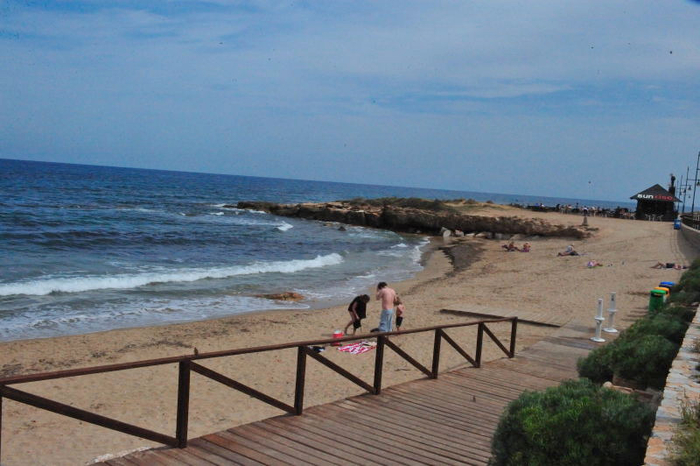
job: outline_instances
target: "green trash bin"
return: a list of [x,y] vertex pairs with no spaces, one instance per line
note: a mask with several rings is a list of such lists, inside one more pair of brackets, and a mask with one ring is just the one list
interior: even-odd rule
[[650,290],[650,296],[648,308],[649,311],[655,310],[660,308],[663,306],[666,293],[665,291],[657,289]]

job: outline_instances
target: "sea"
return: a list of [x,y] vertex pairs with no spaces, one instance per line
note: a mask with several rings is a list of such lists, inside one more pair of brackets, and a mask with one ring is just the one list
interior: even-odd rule
[[[356,198],[415,197],[434,199],[472,199],[507,204],[576,204],[615,207],[626,203],[474,192],[138,169],[0,159],[0,341],[40,338],[203,320],[272,309],[315,309],[347,302],[380,281],[393,282],[409,279],[422,269],[422,256],[429,241],[424,237],[374,229],[330,223],[278,217],[262,212],[231,207],[243,199],[287,203],[332,201]],[[258,295],[290,291],[304,295],[302,302],[272,301]]]

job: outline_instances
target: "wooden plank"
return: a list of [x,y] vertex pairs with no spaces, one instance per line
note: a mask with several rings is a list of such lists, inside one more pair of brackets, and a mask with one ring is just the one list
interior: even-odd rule
[[313,456],[318,459],[323,461],[327,464],[335,464],[339,465],[350,464],[363,464],[359,462],[356,463],[344,457],[340,458],[336,455],[329,454],[319,448],[322,445],[315,439],[306,437],[300,434],[294,429],[280,429],[270,423],[262,422],[237,427],[238,432],[245,431],[249,431],[253,434],[262,435],[274,435],[275,440],[295,449],[306,453]]
[[235,452],[259,462],[267,465],[280,466],[285,466],[291,464],[280,460],[264,453],[257,451],[230,438],[224,437],[222,432],[211,434],[202,438],[214,444],[230,451]]
[[338,411],[343,418],[350,420],[355,424],[365,426],[369,431],[378,430],[385,430],[390,429],[396,432],[401,432],[403,438],[410,438],[412,443],[421,448],[425,448],[431,451],[441,453],[450,458],[459,461],[465,457],[481,461],[487,461],[490,455],[478,454],[453,443],[443,442],[439,437],[425,433],[416,429],[414,425],[406,423],[402,425],[393,423],[387,419],[378,419],[370,415],[358,415],[357,411],[349,410],[338,405],[334,404],[332,408]]
[[[423,464],[458,464],[460,463],[443,456],[437,455],[425,449],[415,447],[410,442],[406,442],[398,432],[387,432],[377,429],[367,432],[363,432],[357,433],[342,424],[342,422],[333,420],[327,420],[326,423],[334,423],[348,431],[348,436],[354,438],[358,444],[364,444],[368,449],[373,448],[383,452],[389,453],[393,459],[398,455],[402,456],[407,459],[413,460]],[[320,416],[316,412],[308,416]],[[332,415],[332,411],[328,410],[326,413]]]
[[[471,432],[479,436],[479,430],[483,428],[483,423],[474,423],[460,422],[453,419],[439,416],[428,413],[424,410],[413,408],[405,405],[401,405],[392,410],[386,410],[382,411],[382,415],[389,419],[394,419],[396,422],[405,424],[410,423],[420,426],[430,426],[433,430],[433,434],[438,429],[444,437],[457,441],[461,439],[464,432]],[[484,441],[488,442],[489,438],[487,434],[484,434]]]
[[290,461],[295,461],[294,458],[306,464],[322,465],[323,464],[340,464],[333,457],[322,459],[310,452],[308,448],[306,450],[298,444],[289,440],[283,436],[272,433],[268,431],[259,429],[254,425],[240,426],[234,429],[227,430],[227,432],[236,434],[263,445],[273,444],[276,450],[283,453],[288,456]]
[[228,465],[232,464],[241,465],[256,465],[260,464],[242,456],[241,455],[240,460],[235,460],[231,458],[224,458],[204,448],[200,445],[193,445],[190,441],[187,448],[182,450],[193,457],[199,458],[215,465]]
[[476,426],[483,427],[484,423],[490,424],[498,421],[503,407],[489,407],[479,406],[479,402],[465,401],[462,406],[448,405],[435,399],[431,399],[412,394],[409,396],[401,396],[402,403],[399,407],[395,408],[398,412],[414,415],[422,415],[431,420],[440,420],[440,422],[448,422],[455,427],[461,427],[466,429],[470,429]]
[[498,397],[502,399],[511,400],[518,397],[524,390],[529,390],[538,389],[538,387],[524,386],[520,389],[498,385],[499,379],[495,379],[489,382],[460,374],[450,374],[443,379],[449,387],[456,390],[468,390],[486,393],[495,397]]
[[137,464],[131,461],[130,461],[128,457],[122,457],[118,458],[114,458],[97,464],[104,464],[110,466],[134,466]]
[[129,460],[135,464],[141,466],[168,466],[167,458],[161,457],[160,454],[161,448],[151,450],[139,451],[133,453],[129,456]]
[[504,405],[497,407],[484,407],[482,401],[472,402],[471,400],[467,401],[461,406],[456,406],[446,405],[442,402],[435,399],[431,399],[412,395],[413,396],[403,398],[406,410],[411,408],[426,412],[426,415],[435,418],[439,417],[451,420],[467,428],[475,425],[482,426],[486,423],[496,423],[500,417]]
[[[472,403],[477,395],[481,395],[478,387],[460,384],[455,386],[449,383],[449,379],[445,379],[445,383],[431,387],[431,390],[418,390],[407,388],[398,388],[396,392],[410,394],[418,397],[427,398],[431,401],[441,402],[447,406],[451,406],[455,404],[456,400],[460,400],[463,403]],[[489,408],[490,407],[498,409],[506,403],[503,398],[493,399],[492,397],[478,396],[479,407]]]
[[368,434],[356,432],[350,429],[340,421],[335,421],[326,413],[319,413],[318,410],[313,413],[309,412],[308,417],[313,420],[316,420],[324,429],[331,430],[340,435],[346,437],[347,441],[353,445],[376,456],[381,457],[391,463],[411,465],[425,464],[428,458],[417,456],[406,452],[402,447],[389,443],[383,442],[376,437],[373,432]]
[[[188,441],[188,449],[197,448],[192,452],[199,455],[199,451],[202,450],[213,454],[221,458],[223,462],[217,463],[222,465],[236,463],[251,466],[256,466],[266,464],[245,456],[238,452],[222,447],[203,438]],[[210,462],[214,460],[214,458],[210,458]]]
[[170,464],[182,464],[190,466],[210,466],[216,463],[214,463],[206,460],[193,454],[185,449],[173,448],[161,450],[160,454],[168,458],[172,459],[173,463]]
[[387,460],[383,460],[352,445],[348,441],[343,435],[337,435],[322,428],[307,422],[302,418],[294,418],[294,424],[285,424],[281,422],[280,418],[268,419],[261,423],[266,427],[269,425],[283,429],[292,429],[296,432],[304,435],[316,440],[318,448],[331,453],[342,452],[347,457],[355,457],[360,464],[373,465],[383,465],[390,464]]
[[[458,463],[462,461],[464,455],[454,452],[450,449],[441,448],[431,441],[425,441],[422,437],[417,435],[411,430],[409,425],[405,425],[401,426],[393,424],[379,422],[367,416],[363,416],[361,413],[345,410],[333,404],[326,407],[331,411],[336,412],[338,416],[348,421],[353,426],[363,427],[367,432],[391,442],[400,443],[408,452],[416,450],[420,453],[429,452],[436,455]],[[409,445],[405,440],[411,438]]]
[[299,458],[298,455],[292,455],[292,450],[277,442],[271,441],[269,437],[264,439],[259,439],[255,440],[250,438],[250,435],[244,435],[233,429],[225,431],[219,432],[220,436],[237,444],[242,445],[255,451],[269,456],[276,459],[281,462],[286,464],[302,466],[309,463],[304,460]]
[[512,398],[520,393],[524,390],[533,389],[537,389],[540,387],[525,384],[518,388],[500,384],[499,381],[504,380],[510,380],[506,377],[495,377],[490,380],[472,377],[468,374],[458,373],[451,373],[445,375],[446,386],[459,389],[460,387],[464,388],[473,389],[489,393],[489,394],[503,398]]
[[[452,442],[458,442],[463,441],[466,436],[476,444],[482,445],[485,450],[490,450],[490,438],[482,433],[483,426],[471,425],[458,426],[456,423],[451,423],[449,419],[441,419],[419,410],[412,410],[407,407],[401,407],[401,410],[382,410],[381,415],[386,421],[397,425],[408,426],[417,431],[421,432],[434,436],[436,431],[440,431],[440,438]],[[352,406],[349,401],[346,405],[349,410]],[[366,411],[365,407],[361,407]]]
[[[471,369],[458,370],[450,373],[449,375],[456,375],[468,377],[473,379],[491,382],[495,379],[501,381],[503,386],[515,388],[521,390],[531,387],[545,388],[552,385],[555,382],[530,375],[525,376],[511,370],[501,369],[500,367],[494,366],[492,362],[486,364],[487,370],[484,371]],[[516,360],[511,360],[513,365],[517,365]]]

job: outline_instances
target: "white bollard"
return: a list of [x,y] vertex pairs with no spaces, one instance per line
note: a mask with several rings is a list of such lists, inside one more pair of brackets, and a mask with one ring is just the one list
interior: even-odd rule
[[618,333],[618,330],[614,328],[614,318],[617,311],[616,306],[616,293],[612,291],[610,299],[610,305],[608,311],[608,317],[609,315],[607,327],[602,329],[607,333],[614,333],[612,334]]
[[597,314],[595,318],[596,323],[596,327],[595,336],[590,338],[592,341],[601,343],[606,341],[601,336],[601,330],[602,324],[605,319],[603,316],[603,299],[599,297],[598,302],[598,310]]

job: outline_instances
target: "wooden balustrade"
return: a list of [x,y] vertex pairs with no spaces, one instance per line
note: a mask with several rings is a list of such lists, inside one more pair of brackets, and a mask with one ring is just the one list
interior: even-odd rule
[[[9,377],[0,379],[0,454],[2,442],[2,417],[3,397],[55,413],[170,446],[182,448],[187,447],[191,372],[196,373],[239,391],[288,413],[299,415],[303,413],[307,356],[346,378],[372,394],[377,395],[381,394],[384,352],[387,347],[431,379],[437,379],[439,370],[441,342],[445,341],[467,361],[475,367],[480,367],[484,333],[510,358],[514,357],[518,318],[489,319],[457,324],[451,324],[392,332],[385,332],[331,339],[322,339],[249,348],[245,348],[92,367]],[[93,413],[10,387],[17,384],[158,366],[178,363],[178,385],[176,431],[174,437]],[[201,360],[280,350],[297,348],[296,379],[293,407],[258,390],[194,362]],[[376,338],[375,364],[372,385],[312,350],[311,346],[349,342]],[[393,342],[390,338],[434,331],[434,342],[431,369],[426,368]],[[445,330],[478,325],[475,352],[473,358],[447,334]],[[501,322],[511,322],[510,345],[507,349],[486,325]]]

